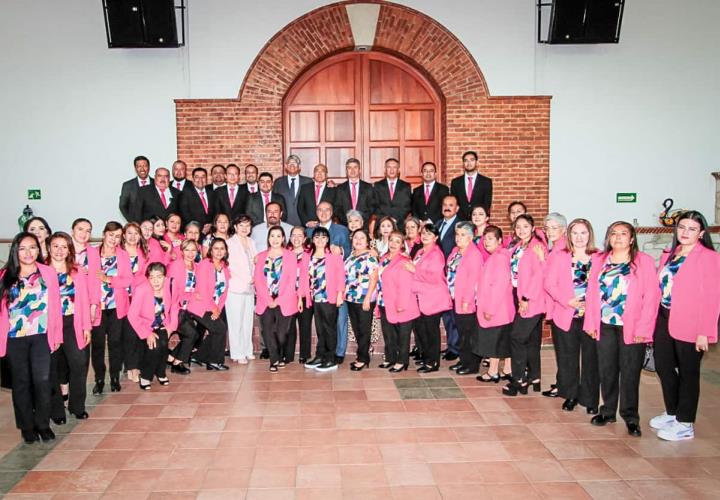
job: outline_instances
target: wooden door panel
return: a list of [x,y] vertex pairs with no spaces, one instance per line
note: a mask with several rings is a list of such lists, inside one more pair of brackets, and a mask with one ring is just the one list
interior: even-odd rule
[[295,111],[290,113],[290,128],[291,132],[290,139],[293,142],[320,142],[320,133],[319,112],[315,111]]
[[431,146],[424,146],[418,147],[413,146],[404,148],[402,171],[403,173],[403,177],[414,178],[414,182],[421,182],[421,167],[424,162],[429,161],[434,161],[435,157],[435,148]]
[[300,148],[295,147],[290,150],[290,154],[294,154],[301,158],[301,165],[304,172],[310,172],[310,175],[312,175],[312,170],[320,161],[320,147]]
[[304,104],[323,105],[334,104],[353,105],[357,102],[355,90],[356,84],[355,61],[351,59],[328,66],[321,70],[311,79],[305,82],[293,99],[293,104]]
[[370,126],[369,141],[398,141],[400,136],[399,125],[399,113],[396,109],[392,111],[370,111]]
[[328,169],[328,177],[336,179],[340,179],[345,177],[345,162],[350,158],[355,157],[355,147],[326,147],[326,165]]
[[420,82],[414,77],[397,66],[380,60],[370,60],[370,104],[386,104],[390,103],[394,104],[407,103],[425,103],[432,104],[433,100]]
[[370,173],[373,182],[382,179],[384,176],[384,165],[386,160],[390,158],[399,158],[400,151],[399,147],[370,147]]
[[404,116],[404,136],[406,140],[413,140],[434,141],[434,136],[435,123],[434,116],[434,112],[431,108],[430,110],[406,110]]
[[325,140],[328,142],[353,142],[356,140],[355,129],[355,113],[353,109],[348,111],[325,111]]

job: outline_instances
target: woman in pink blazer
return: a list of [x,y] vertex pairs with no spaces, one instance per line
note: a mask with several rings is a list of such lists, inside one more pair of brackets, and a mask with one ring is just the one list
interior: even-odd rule
[[[75,259],[73,243],[71,237],[63,232],[56,232],[49,238],[48,245],[50,252],[47,262],[56,271],[61,299],[63,335],[63,344],[52,354],[51,377],[51,416],[54,422],[60,425],[66,423],[66,417],[63,394],[60,384],[69,382],[68,399],[68,411],[78,419],[85,419],[89,417],[85,408],[89,350],[88,346],[91,336],[90,306],[89,302],[87,278],[84,272],[78,269]],[[62,364],[67,372],[67,382],[60,379],[58,368]]]
[[27,232],[21,232],[12,241],[7,262],[0,272],[0,355],[9,365],[12,383],[12,396],[16,423],[25,442],[32,443],[39,440],[50,441],[56,437],[50,427],[50,377],[51,355],[63,342],[63,325],[60,292],[56,273],[53,268],[39,263],[40,247],[37,237]]
[[87,249],[88,249],[92,231],[92,224],[88,219],[82,218],[78,218],[73,221],[71,228],[71,235],[73,242],[76,262],[80,269],[87,275],[88,269],[88,260]]
[[285,365],[280,356],[280,346],[284,343],[292,317],[303,307],[302,297],[306,294],[306,280],[300,279],[300,290],[296,288],[297,276],[297,259],[293,252],[285,248],[285,234],[281,226],[271,226],[268,231],[267,241],[268,249],[258,254],[254,270],[254,283],[256,294],[256,312],[260,317],[265,344],[270,358],[270,372],[275,373]]
[[477,292],[480,284],[480,279],[482,272],[482,255],[473,242],[474,230],[473,224],[469,222],[458,222],[455,227],[455,238],[456,246],[447,258],[447,280],[449,291],[454,303],[454,316],[459,335],[460,350],[458,363],[451,366],[449,370],[454,370],[460,375],[479,373],[480,359],[473,351],[473,346],[478,334],[478,325],[476,315]]
[[196,291],[197,276],[195,259],[199,249],[199,245],[194,239],[185,239],[180,246],[182,258],[173,261],[168,268],[167,277],[171,290],[173,307],[177,307],[178,315],[178,325],[177,330],[179,341],[168,358],[172,373],[186,375],[191,372],[189,366],[193,347],[200,333],[200,328],[187,312],[188,304]]
[[169,283],[166,279],[166,269],[163,263],[151,263],[146,270],[146,281],[137,287],[128,314],[129,321],[140,339],[144,341],[145,345],[140,364],[139,388],[143,390],[150,390],[152,380],[155,376],[161,385],[169,385],[169,380],[166,375],[166,361],[168,354],[168,338],[175,330],[177,326],[177,306],[173,304]]
[[303,256],[299,273],[301,282],[298,290],[305,300],[305,307],[312,307],[316,331],[318,338],[315,357],[306,363],[304,367],[324,371],[336,369],[335,354],[337,343],[337,323],[338,309],[343,303],[343,299],[345,280],[345,271],[342,256],[330,253],[329,244],[329,231],[321,226],[316,226],[312,233],[310,252]]
[[214,239],[208,249],[207,258],[203,259],[196,267],[196,282],[195,291],[190,297],[187,307],[190,317],[194,321],[201,332],[207,329],[208,334],[203,338],[201,333],[202,342],[196,353],[195,361],[199,364],[205,364],[207,370],[217,370],[222,371],[230,369],[224,362],[224,355],[226,342],[227,326],[221,315],[227,298],[230,275],[228,268],[228,249],[226,241],[222,239]]
[[170,259],[167,251],[170,247],[168,243],[162,240],[162,236],[158,236],[155,232],[155,226],[162,227],[164,236],[164,220],[154,217],[150,220],[144,221],[140,224],[142,235],[147,244],[148,250],[148,263],[157,262],[168,264]]
[[[533,218],[527,214],[521,214],[516,217],[513,227],[514,236],[509,248],[510,256],[510,274],[517,311],[513,323],[511,334],[512,381],[503,390],[504,395],[515,396],[519,393],[526,394],[530,382],[535,392],[540,392],[540,339],[533,338],[539,334],[536,329],[545,311],[545,293],[543,287],[543,265],[539,256],[543,254],[544,246],[537,236]],[[524,374],[527,367],[527,379]]]
[[665,412],[651,419],[650,426],[658,431],[658,438],[671,441],[690,439],[694,438],[694,424],[699,399],[700,365],[703,355],[708,349],[709,343],[717,343],[718,321],[720,314],[720,255],[714,250],[704,216],[696,211],[688,211],[679,216],[671,248],[662,255],[658,273],[661,298],[654,336],[655,367],[662,386]]
[[107,341],[109,355],[109,365],[111,392],[121,391],[119,379],[123,361],[122,326],[122,319],[126,316],[129,305],[127,295],[122,293],[132,283],[132,274],[128,255],[120,246],[122,234],[122,225],[114,220],[106,224],[103,231],[103,241],[98,247],[88,247],[88,275],[89,293],[93,323],[91,346],[91,359],[96,382],[92,394],[101,394],[104,388],[106,371],[105,358],[105,345]]
[[590,420],[593,425],[603,426],[615,421],[619,398],[620,402],[620,416],[625,420],[628,432],[632,436],[640,437],[641,433],[638,409],[640,375],[644,358],[645,344],[652,341],[660,296],[654,261],[650,256],[639,251],[634,228],[630,223],[619,221],[610,225],[605,236],[605,251],[593,262],[587,288],[584,330],[597,341],[599,374],[603,403],[598,414]]
[[490,256],[483,244],[483,240],[485,228],[489,225],[490,214],[488,209],[481,205],[472,208],[471,217],[471,221],[475,227],[473,242],[481,253],[483,257],[483,263]]
[[504,373],[511,373],[511,341],[510,336],[512,325],[516,312],[513,297],[513,289],[510,273],[510,255],[502,246],[502,231],[499,227],[492,225],[487,225],[484,231],[482,242],[488,256],[484,263],[478,292],[477,309],[477,319],[479,326],[479,332],[474,348],[474,354],[484,358],[489,358],[489,367],[487,373],[477,377],[477,381],[496,383],[500,382],[499,363],[500,359],[504,358]]
[[409,349],[410,335],[413,325],[413,321],[420,316],[420,312],[416,296],[412,292],[411,286],[413,275],[405,268],[405,264],[410,261],[408,257],[402,253],[404,246],[404,235],[400,232],[395,230],[390,233],[388,240],[388,251],[381,257],[378,269],[378,296],[377,305],[380,311],[381,322],[385,346],[385,359],[379,368],[389,368],[389,372],[396,373],[407,369],[409,362]]
[[182,221],[181,216],[175,213],[170,213],[166,219],[166,231],[162,238],[164,242],[170,246],[167,251],[168,263],[181,258],[181,251],[180,246],[185,237],[181,232]]
[[453,305],[447,284],[445,273],[445,259],[441,248],[437,243],[440,234],[438,228],[429,222],[421,228],[420,235],[422,246],[412,261],[405,264],[406,269],[414,274],[412,285],[412,290],[417,297],[421,315],[416,322],[416,334],[422,356],[422,365],[416,370],[421,373],[439,371],[441,334],[440,330],[440,320],[443,313],[452,309]]
[[585,297],[593,258],[597,253],[592,225],[586,219],[576,219],[569,224],[567,247],[559,250],[556,245],[547,260],[544,287],[551,301],[553,342],[558,366],[556,387],[547,392],[554,392],[565,399],[561,409],[572,412],[578,403],[585,406],[588,414],[597,414],[599,399],[599,380],[597,350],[597,343],[582,331],[585,312]]

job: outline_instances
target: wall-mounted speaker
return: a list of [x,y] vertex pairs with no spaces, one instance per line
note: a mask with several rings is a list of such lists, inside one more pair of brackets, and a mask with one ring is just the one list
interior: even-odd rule
[[[172,48],[184,45],[184,0],[177,6],[175,0],[103,0],[108,48]],[[179,42],[176,14],[176,10],[180,10],[180,15],[182,23],[181,37]]]
[[554,0],[550,3],[540,1],[538,2],[539,16],[538,30],[542,29],[541,17],[542,7],[550,7],[550,17],[547,39],[538,41],[553,44],[583,44],[618,43],[624,6],[624,0]]

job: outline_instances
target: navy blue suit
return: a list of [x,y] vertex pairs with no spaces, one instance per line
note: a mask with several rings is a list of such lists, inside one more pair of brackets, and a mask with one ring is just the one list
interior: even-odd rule
[[[330,236],[329,245],[335,245],[341,247],[344,253],[343,257],[346,259],[350,256],[351,250],[349,235],[349,230],[345,226],[335,223],[331,223],[328,229]],[[311,239],[314,228],[306,228],[306,236]]]

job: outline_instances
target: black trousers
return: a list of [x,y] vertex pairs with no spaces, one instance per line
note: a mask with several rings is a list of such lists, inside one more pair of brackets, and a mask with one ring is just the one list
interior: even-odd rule
[[217,320],[212,320],[210,312],[206,312],[202,317],[190,313],[192,318],[201,329],[207,331],[207,335],[203,336],[197,352],[197,359],[204,363],[213,363],[220,364],[224,362],[227,331],[227,325],[220,315]]
[[16,423],[17,428],[25,431],[49,429],[50,409],[50,395],[51,391],[50,380],[51,356],[47,336],[42,334],[23,337],[8,338],[6,356],[5,360],[9,363],[12,380],[12,397]]
[[151,382],[154,376],[160,379],[166,378],[166,362],[168,355],[168,335],[166,329],[162,328],[154,331],[158,336],[155,348],[151,349],[147,346],[147,341],[143,339],[144,347],[140,363],[140,377]]
[[284,361],[289,362],[294,360],[296,342],[299,335],[299,359],[310,359],[311,351],[313,312],[313,308],[304,308],[303,311],[296,314],[292,317],[286,340],[282,350],[281,356]]
[[397,323],[390,323],[387,318],[385,307],[380,307],[382,331],[385,345],[385,361],[394,364],[398,363],[407,366],[409,363],[409,349],[410,337],[413,321]]
[[478,371],[481,358],[473,352],[474,343],[479,332],[477,318],[475,313],[465,314],[456,314],[455,317],[456,324],[460,338],[460,348],[459,359],[462,367],[474,372]]
[[700,366],[704,351],[696,351],[694,343],[678,340],[671,337],[668,328],[668,323],[670,311],[661,306],[657,317],[654,338],[654,349],[655,367],[661,383],[666,411],[667,415],[674,415],[678,421],[685,423],[695,423],[700,390]]
[[[535,343],[532,338],[533,332],[542,318],[542,313],[525,319],[517,313],[513,322],[511,334],[511,361],[513,380],[516,384],[520,384],[528,380],[532,381],[540,378],[539,349],[539,344]],[[523,377],[526,367],[528,368],[528,375],[527,380]]]
[[105,345],[107,340],[109,356],[109,370],[111,379],[118,379],[122,368],[123,361],[122,320],[118,319],[117,314],[115,309],[107,309],[101,311],[101,320],[100,325],[92,328],[91,343],[91,358],[96,381],[104,381],[106,372],[105,357]]
[[373,311],[375,307],[375,303],[371,303],[369,311],[364,311],[361,303],[346,302],[348,309],[348,316],[354,332],[357,344],[357,362],[370,364],[370,357],[369,353],[373,315]]
[[123,323],[123,343],[124,365],[125,369],[128,370],[138,369],[140,366],[140,361],[144,351],[145,341],[139,338],[126,316],[122,321]]
[[74,315],[63,316],[63,343],[51,356],[51,370],[50,374],[51,388],[51,417],[56,418],[65,417],[65,408],[60,386],[62,382],[58,367],[63,363],[67,368],[69,387],[68,412],[77,415],[85,413],[85,407],[87,387],[87,379],[89,360],[89,347],[79,348],[77,342],[74,325]]
[[173,357],[185,363],[189,363],[193,348],[200,334],[199,330],[200,328],[196,322],[187,311],[180,311],[178,321],[178,332],[179,341],[172,352]]
[[267,308],[260,316],[260,320],[262,328],[262,332],[269,355],[271,364],[281,361],[280,347],[284,344],[290,324],[293,316],[283,316],[280,306],[273,308]]
[[573,318],[569,330],[564,331],[553,323],[552,329],[558,366],[557,371],[557,387],[559,396],[568,399],[576,399],[582,406],[597,408],[599,403],[599,392],[600,384],[598,368],[597,342],[583,331],[583,318]]
[[544,314],[541,314],[539,320],[533,330],[531,331],[529,341],[527,367],[529,376],[528,377],[529,381],[539,380],[541,376],[541,358],[542,334]]
[[620,415],[627,423],[639,423],[638,405],[639,401],[639,385],[646,344],[625,344],[623,336],[623,326],[607,325],[603,323],[600,329],[600,338],[597,345],[600,381],[603,403],[600,409],[600,415],[615,418],[619,401]]
[[424,363],[431,366],[439,364],[440,360],[440,345],[441,341],[440,322],[443,312],[431,315],[422,315],[415,321],[416,329],[416,337],[420,341],[422,354]]
[[314,316],[314,320],[317,336],[316,356],[326,362],[335,362],[337,343],[337,326],[338,308],[335,304],[325,303],[313,302]]

